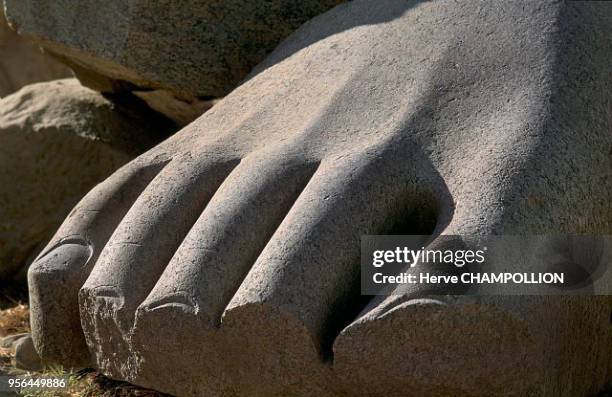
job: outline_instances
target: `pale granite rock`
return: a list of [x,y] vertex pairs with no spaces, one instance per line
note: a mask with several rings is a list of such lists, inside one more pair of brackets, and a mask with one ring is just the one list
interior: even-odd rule
[[172,123],[150,110],[137,98],[116,98],[118,102],[112,102],[98,93],[80,85],[75,78],[30,85],[0,100],[0,227],[0,283],[4,283],[21,271],[52,235],[73,206],[94,186],[121,166],[158,142],[172,130]]

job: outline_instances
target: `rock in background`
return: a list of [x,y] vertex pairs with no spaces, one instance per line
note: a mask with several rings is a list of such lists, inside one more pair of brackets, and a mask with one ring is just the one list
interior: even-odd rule
[[36,45],[21,37],[10,29],[5,18],[1,1],[0,3],[0,98],[10,94],[16,91],[25,85],[37,82],[53,80],[72,76],[72,72],[64,65],[47,55]]
[[[180,124],[187,124],[211,106],[208,100],[226,95],[270,52],[286,37],[303,23],[344,0],[271,0],[265,1],[243,0],[194,0],[190,2],[163,0],[153,2],[141,0],[122,0],[103,2],[96,0],[83,0],[76,3],[71,0],[5,0],[7,17],[19,33],[36,41],[71,67],[82,84],[102,92],[138,91],[151,107],[166,114]],[[153,95],[148,91],[163,91]]]
[[94,186],[131,159],[154,145],[171,132],[174,126],[170,121],[152,111],[139,99],[130,95],[117,97],[111,101],[100,94],[80,85],[76,79],[66,79],[27,86],[0,101],[0,201],[0,286],[25,269],[25,265],[47,241],[75,204]]

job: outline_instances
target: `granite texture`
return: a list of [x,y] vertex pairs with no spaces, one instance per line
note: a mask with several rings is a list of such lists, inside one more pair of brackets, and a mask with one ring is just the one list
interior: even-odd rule
[[611,159],[612,139],[611,50],[612,2],[496,1],[428,2],[389,0],[354,0],[312,20],[293,34],[254,70],[248,80],[188,127],[119,170],[81,200],[29,271],[34,344],[44,361],[95,366],[107,375],[180,396],[324,396],[328,395],[435,396],[583,396],[597,394],[612,378],[611,297],[452,297],[435,299],[418,290],[387,298],[368,300],[359,293],[359,235],[392,233],[484,235],[488,234],[611,233],[612,207]]

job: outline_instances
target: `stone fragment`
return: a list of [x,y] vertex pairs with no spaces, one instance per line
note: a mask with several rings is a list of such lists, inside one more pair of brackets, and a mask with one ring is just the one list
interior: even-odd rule
[[15,351],[15,366],[20,369],[31,371],[38,371],[42,370],[42,366],[40,357],[36,351],[33,344],[32,337],[29,335],[24,337],[17,340],[14,345]]

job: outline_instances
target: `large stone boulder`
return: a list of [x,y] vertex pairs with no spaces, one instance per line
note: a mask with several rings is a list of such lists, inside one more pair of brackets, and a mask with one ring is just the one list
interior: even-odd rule
[[0,222],[0,280],[14,276],[49,238],[70,210],[87,191],[125,163],[157,142],[168,133],[171,125],[167,120],[151,111],[136,98],[118,103],[112,102],[98,93],[80,85],[76,79],[66,79],[27,86],[0,101]]
[[52,80],[68,77],[72,75],[71,71],[64,65],[46,54],[36,45],[21,37],[10,29],[6,21],[2,5],[0,1],[0,98],[16,91],[25,85],[37,82]]
[[[10,22],[20,33],[35,40],[73,68],[77,76],[85,85],[103,92],[130,90],[148,91],[161,89],[168,92],[152,98],[151,106],[160,110],[175,111],[179,114],[169,113],[178,121],[190,121],[209,107],[205,100],[211,97],[220,97],[232,90],[279,42],[307,20],[344,0],[311,0],[296,2],[292,0],[255,1],[251,0],[223,0],[161,1],[125,0],[101,2],[97,0],[83,0],[76,3],[71,0],[6,0],[6,12]],[[176,100],[183,104],[172,104]]]

